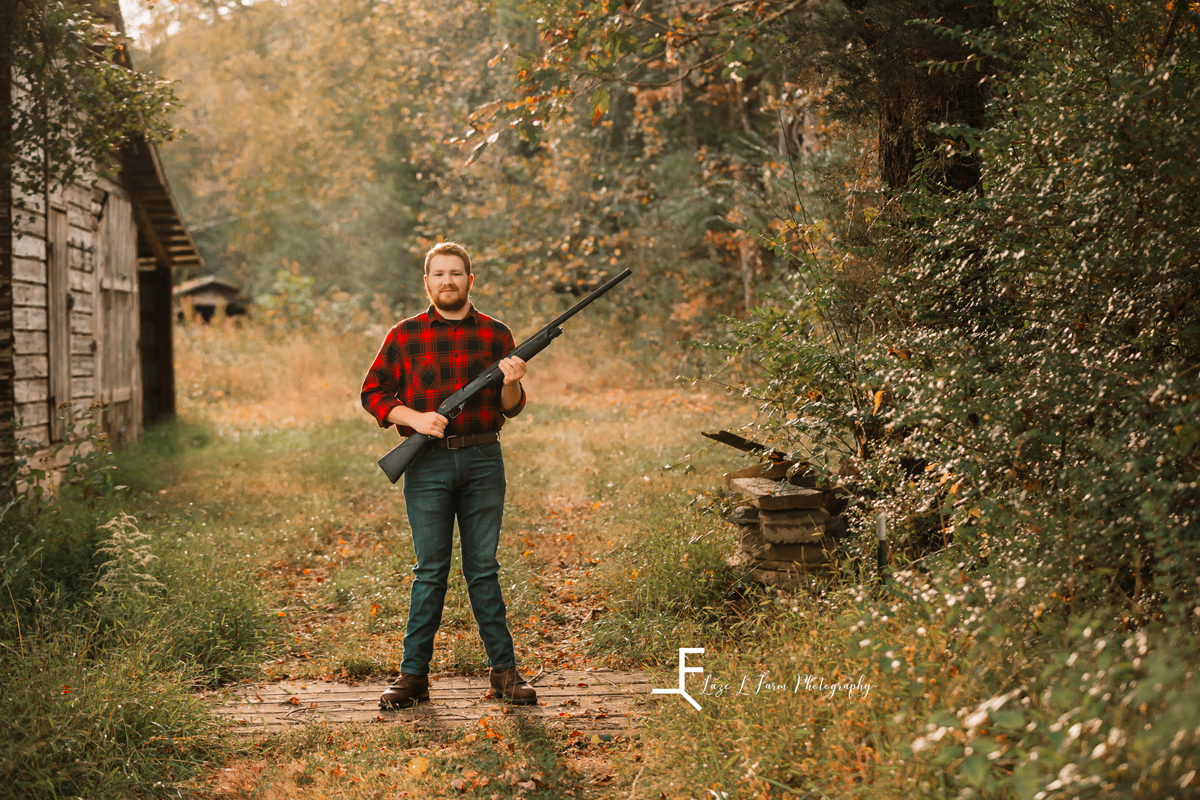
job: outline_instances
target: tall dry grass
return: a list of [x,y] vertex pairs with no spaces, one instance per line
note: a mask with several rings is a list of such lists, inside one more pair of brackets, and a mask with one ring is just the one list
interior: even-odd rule
[[[230,318],[217,316],[208,324],[195,317],[177,328],[176,349],[177,406],[183,417],[210,421],[223,431],[302,427],[361,417],[364,413],[358,396],[362,381],[386,334],[398,318],[376,303],[370,311],[340,309],[318,303],[312,315],[301,322],[286,322],[269,315]],[[672,342],[658,349],[635,331],[614,326],[604,316],[572,320],[566,333],[532,363],[525,384],[528,393],[540,403],[561,404],[603,393],[668,389],[683,347]],[[511,325],[518,343],[536,331],[544,322],[514,312]]]
[[357,391],[383,332],[374,337],[356,326],[339,330],[330,324],[319,324],[309,328],[281,328],[251,319],[216,319],[210,324],[191,322],[180,327],[177,336],[177,405],[181,415],[210,420],[222,427],[246,429],[303,426],[343,419],[361,412]]

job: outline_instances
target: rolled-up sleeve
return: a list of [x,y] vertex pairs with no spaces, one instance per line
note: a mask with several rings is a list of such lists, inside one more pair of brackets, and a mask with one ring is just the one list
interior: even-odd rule
[[519,402],[511,409],[505,409],[502,404],[500,405],[501,413],[507,418],[512,418],[516,416],[522,411],[525,406],[527,398],[523,384],[521,387],[521,394]]
[[394,424],[386,420],[387,416],[395,408],[404,404],[398,398],[402,384],[402,362],[399,345],[396,339],[397,333],[394,328],[385,338],[380,350],[368,371],[361,388],[361,402],[364,408],[375,417],[380,427],[386,428]]

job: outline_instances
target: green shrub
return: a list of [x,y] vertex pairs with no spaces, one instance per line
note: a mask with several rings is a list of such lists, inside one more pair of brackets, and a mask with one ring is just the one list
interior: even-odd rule
[[[1006,82],[995,79],[988,129],[943,129],[971,142],[985,169],[980,190],[967,196],[926,188],[917,174],[911,189],[890,201],[872,229],[873,247],[851,251],[842,246],[805,261],[810,291],[769,303],[739,331],[738,350],[754,352],[765,373],[745,390],[762,398],[768,433],[804,455],[831,480],[844,480],[857,496],[857,530],[877,511],[887,511],[905,537],[902,548],[918,558],[957,540],[951,563],[1021,575],[1031,570],[1057,577],[1052,592],[1072,607],[1113,603],[1138,623],[1158,618],[1192,619],[1200,560],[1200,396],[1194,380],[1200,365],[1200,299],[1194,289],[1200,244],[1195,210],[1200,202],[1200,155],[1193,132],[1200,127],[1200,46],[1194,36],[1167,37],[1173,26],[1200,23],[1193,8],[1174,21],[1171,12],[1142,4],[1008,5],[1003,6],[1003,26],[984,35],[931,27],[942,36],[971,38],[977,48],[1022,67]],[[1162,38],[1156,61],[1145,58],[1148,39]]]
[[840,240],[800,262],[807,272],[798,293],[766,303],[732,348],[755,356],[763,376],[744,385],[766,414],[763,437],[808,459],[825,478],[851,488],[852,550],[862,564],[873,557],[873,516],[882,510],[891,519],[894,583],[877,603],[865,587],[846,604],[856,610],[840,638],[881,679],[892,677],[898,711],[878,723],[883,742],[909,741],[907,750],[888,747],[889,781],[918,796],[1061,797],[1187,794],[1193,790],[1198,760],[1194,714],[1200,605],[1200,301],[1195,278],[1200,258],[1200,158],[1195,131],[1200,129],[1200,16],[1193,5],[1004,2],[996,29],[971,33],[918,22],[941,35],[966,39],[997,62],[1018,65],[1009,80],[987,75],[993,99],[985,128],[939,128],[945,138],[969,141],[984,170],[979,190],[963,195],[925,186],[920,168],[905,193],[877,199],[882,212],[855,250]]
[[203,763],[221,751],[205,703],[190,689],[191,675],[174,669],[162,646],[162,631],[149,628],[128,644],[98,649],[86,619],[74,619],[58,628],[27,630],[19,646],[6,645],[0,652],[0,668],[5,674],[0,700],[0,779],[12,797],[61,797],[124,798],[156,786],[163,793],[197,774]]
[[[252,585],[233,569],[197,568],[196,560],[160,542],[160,528],[126,513],[131,502],[118,494],[112,469],[102,440],[92,438],[93,453],[75,460],[53,502],[43,502],[35,492],[16,496],[4,512],[0,545],[1,595],[8,610],[0,624],[0,717],[0,778],[16,797],[75,796],[123,798],[140,793],[178,791],[222,751],[206,706],[194,690],[198,685],[218,683],[243,673],[271,624]],[[156,447],[122,453],[121,463],[144,464],[161,456],[164,443],[152,434]],[[5,485],[16,488],[22,463],[14,465]]]

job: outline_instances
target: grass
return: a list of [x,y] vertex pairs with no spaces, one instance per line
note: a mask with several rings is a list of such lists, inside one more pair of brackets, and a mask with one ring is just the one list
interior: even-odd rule
[[115,643],[80,619],[58,628],[28,631],[23,655],[7,652],[0,659],[7,685],[0,702],[0,777],[13,797],[65,796],[122,797],[134,789],[182,789],[211,763],[230,752],[209,717],[207,708],[191,688],[198,673],[179,664],[170,651],[170,631],[157,624]]
[[[251,739],[212,727],[198,691],[242,680],[327,677],[350,681],[380,680],[398,671],[412,562],[401,492],[384,479],[373,462],[394,440],[355,406],[359,375],[376,346],[360,329],[322,332],[216,327],[181,331],[180,382],[191,388],[179,420],[149,430],[142,444],[118,455],[122,492],[93,505],[71,495],[35,519],[2,563],[23,626],[6,610],[0,656],[5,676],[0,774],[30,797],[207,794],[253,797],[409,797],[461,794],[482,797],[1031,797],[1064,773],[1095,782],[1093,796],[1151,797],[1164,787],[1187,790],[1197,763],[1197,735],[1187,715],[1198,699],[1187,633],[1166,630],[1122,631],[1116,623],[1041,610],[1034,588],[989,587],[953,569],[953,553],[885,589],[844,580],[787,593],[751,584],[723,561],[735,546],[730,526],[692,503],[746,461],[725,448],[706,447],[699,430],[738,427],[753,418],[753,408],[702,387],[680,387],[621,367],[628,347],[597,366],[602,379],[589,381],[588,354],[565,338],[530,370],[530,406],[503,431],[510,490],[500,553],[509,618],[523,668],[640,668],[662,688],[677,685],[678,647],[705,647],[688,682],[702,711],[673,696],[649,697],[640,740],[582,741],[509,718],[454,732],[428,733],[401,726],[317,727]],[[121,511],[133,514],[155,557],[149,572],[162,586],[119,603],[100,602],[99,527]],[[481,675],[486,668],[462,579],[455,567],[432,670],[445,675]],[[304,387],[288,385],[296,359],[302,357]],[[979,718],[981,703],[1021,690]],[[1107,693],[1118,712],[1095,707]]]
[[252,757],[233,762],[213,781],[217,794],[271,798],[324,798],[336,795],[350,798],[455,796],[544,799],[588,796],[593,783],[606,784],[613,775],[602,768],[608,754],[624,746],[596,741],[573,747],[571,760],[564,757],[562,744],[543,729],[520,718],[512,720],[484,719],[477,728],[433,734],[413,732],[403,726],[378,726],[361,731],[342,726],[314,725],[270,740]]

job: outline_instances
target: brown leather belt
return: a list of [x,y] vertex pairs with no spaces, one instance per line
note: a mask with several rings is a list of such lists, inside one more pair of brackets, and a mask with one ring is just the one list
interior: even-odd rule
[[498,432],[488,432],[468,435],[451,436],[433,440],[433,444],[438,447],[454,450],[479,445],[486,444],[498,441]]

